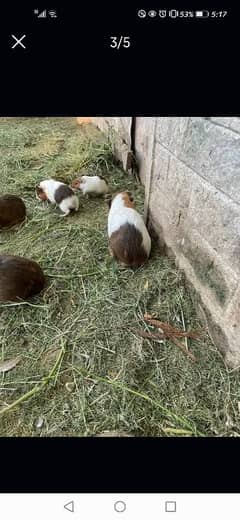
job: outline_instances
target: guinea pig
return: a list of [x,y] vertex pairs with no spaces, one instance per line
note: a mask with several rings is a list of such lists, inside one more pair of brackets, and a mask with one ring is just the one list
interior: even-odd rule
[[109,187],[107,182],[105,178],[101,176],[89,176],[83,175],[85,176],[82,176],[78,179],[73,180],[71,187],[78,190],[81,190],[84,196],[90,194],[100,195],[105,194],[109,192]]
[[44,286],[45,280],[43,272],[39,265],[34,261],[23,257],[3,254],[4,255],[0,255],[0,301],[16,301],[20,299],[24,300],[40,292]]
[[148,259],[151,249],[151,239],[142,217],[134,208],[133,196],[128,192],[123,192],[116,195],[111,202],[109,200],[108,228],[109,246],[110,254],[117,259],[123,264],[127,266],[140,266]]
[[26,216],[26,208],[24,203],[22,199],[14,195],[7,194],[0,197],[0,228],[10,227],[22,222]]
[[63,213],[64,214],[60,216],[67,216],[70,212],[74,211],[78,211],[79,207],[79,201],[73,190],[67,185],[62,182],[51,179],[49,179],[40,182],[36,189],[36,195],[39,200],[48,200],[49,202],[57,204]]

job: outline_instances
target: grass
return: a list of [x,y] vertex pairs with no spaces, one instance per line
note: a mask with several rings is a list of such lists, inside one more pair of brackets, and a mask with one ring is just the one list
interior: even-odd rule
[[219,353],[206,335],[201,341],[189,341],[190,349],[199,361],[194,364],[171,342],[158,343],[138,337],[131,329],[147,329],[143,319],[144,312],[156,313],[159,318],[179,327],[200,328],[192,301],[185,286],[184,278],[169,258],[160,255],[157,246],[153,245],[152,256],[147,265],[136,270],[122,268],[109,256],[106,229],[108,207],[103,199],[82,199],[79,214],[60,220],[58,210],[36,200],[34,190],[36,183],[49,176],[70,182],[78,171],[98,172],[107,177],[113,191],[127,188],[134,192],[138,210],[143,211],[144,189],[132,177],[124,173],[113,159],[111,144],[92,126],[80,128],[73,118],[0,118],[0,150],[1,192],[19,194],[25,200],[28,215],[25,223],[14,229],[2,232],[0,238],[1,252],[26,256],[39,262],[47,277],[47,286],[44,293],[26,302],[0,305],[0,362],[21,355],[21,361],[14,369],[0,376],[0,436],[94,436],[106,431],[122,432],[136,436],[240,436],[240,389],[238,372],[227,370]]

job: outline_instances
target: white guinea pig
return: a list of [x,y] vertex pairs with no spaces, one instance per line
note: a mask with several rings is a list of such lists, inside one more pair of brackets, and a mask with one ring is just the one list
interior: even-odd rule
[[52,179],[41,181],[39,185],[36,189],[37,198],[41,200],[48,200],[49,202],[57,204],[63,213],[64,214],[60,216],[67,216],[70,212],[74,211],[78,211],[79,207],[79,201],[73,190],[67,185],[62,182],[57,181]]
[[84,196],[90,194],[100,195],[105,194],[109,192],[109,187],[107,181],[101,176],[89,176],[83,175],[85,176],[82,176],[78,179],[73,180],[71,187],[75,189],[81,190]]
[[123,264],[129,266],[138,266],[143,264],[149,257],[151,249],[151,239],[142,217],[134,208],[133,198],[129,192],[123,192],[116,195],[109,203],[110,208],[108,218],[108,228],[109,246],[110,254],[117,259]]

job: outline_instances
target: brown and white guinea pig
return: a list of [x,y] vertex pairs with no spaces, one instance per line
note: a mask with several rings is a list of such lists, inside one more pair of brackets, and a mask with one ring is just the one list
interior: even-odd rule
[[138,266],[143,264],[149,257],[151,249],[151,239],[142,217],[134,208],[133,198],[130,192],[123,192],[118,194],[109,202],[108,227],[109,247],[111,255],[119,260],[123,264],[129,266]]
[[44,287],[45,280],[43,271],[35,261],[23,257],[3,254],[0,257],[0,301],[16,301],[20,299],[24,300],[40,292]]
[[36,189],[36,195],[39,200],[47,200],[52,203],[58,205],[60,209],[64,214],[60,216],[67,216],[70,212],[74,211],[78,211],[79,207],[79,201],[73,190],[67,185],[62,182],[51,179],[49,179],[40,182]]
[[71,187],[76,190],[81,190],[84,196],[90,194],[98,195],[102,195],[108,193],[109,191],[109,186],[105,178],[101,176],[90,176],[84,175],[77,179],[73,180]]
[[0,228],[10,227],[22,222],[26,216],[26,208],[23,200],[19,197],[11,194],[7,194],[0,197]]

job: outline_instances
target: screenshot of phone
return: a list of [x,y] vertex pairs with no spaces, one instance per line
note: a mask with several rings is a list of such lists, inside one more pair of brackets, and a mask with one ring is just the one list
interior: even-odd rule
[[128,5],[123,3],[74,5],[70,2],[63,5],[5,5],[1,8],[0,189],[0,517],[6,520],[54,519],[119,520],[213,518],[238,520],[240,503],[239,483],[232,466],[238,467],[240,424],[240,265],[240,124],[238,62],[238,8],[197,5]]

